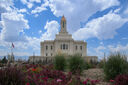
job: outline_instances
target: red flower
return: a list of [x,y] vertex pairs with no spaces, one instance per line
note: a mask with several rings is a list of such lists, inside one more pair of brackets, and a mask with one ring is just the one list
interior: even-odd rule
[[114,82],[115,81],[111,79],[110,82]]
[[31,85],[28,83],[26,83],[26,85]]
[[36,69],[32,68],[32,71],[36,71]]
[[42,80],[47,81],[48,79],[48,77],[43,77]]

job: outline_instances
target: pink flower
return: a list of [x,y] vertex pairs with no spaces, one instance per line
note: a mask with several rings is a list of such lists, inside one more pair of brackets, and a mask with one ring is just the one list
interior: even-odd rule
[[110,82],[114,82],[115,81],[111,79]]
[[87,83],[86,79],[83,83],[84,85],[88,84]]
[[61,82],[62,80],[61,79],[57,79],[57,82]]

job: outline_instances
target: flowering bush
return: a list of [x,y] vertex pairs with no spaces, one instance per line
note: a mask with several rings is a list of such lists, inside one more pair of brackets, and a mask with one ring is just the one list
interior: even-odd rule
[[24,78],[25,76],[23,72],[18,68],[14,67],[10,67],[8,68],[0,69],[0,85],[24,85],[25,81],[24,83]]
[[114,85],[128,85],[128,75],[119,75],[115,78]]
[[84,81],[83,80],[83,84],[86,85],[95,85],[100,82],[98,81],[100,80],[95,80],[87,79]]
[[92,80],[88,79],[83,82],[81,81],[79,73],[78,75],[75,75],[73,77],[71,72],[65,74],[64,72],[53,69],[53,65],[44,66],[42,65],[25,65],[27,66],[23,66],[19,68],[13,67],[15,68],[12,68],[0,69],[0,85],[94,85],[99,81],[97,80]]
[[41,66],[43,67],[39,67],[43,69],[39,71],[39,70],[36,69],[38,68],[39,69],[38,65],[36,68],[36,66],[27,66],[28,69],[26,73],[26,80],[27,78],[26,83],[27,81],[26,85],[65,85],[70,81],[71,77],[71,73],[70,73],[66,75],[61,71],[56,71],[58,70],[51,69],[51,67],[46,66],[48,67]]

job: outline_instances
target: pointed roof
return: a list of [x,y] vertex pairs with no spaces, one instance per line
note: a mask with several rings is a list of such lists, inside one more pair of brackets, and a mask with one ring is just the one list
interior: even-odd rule
[[65,16],[64,18],[64,14],[61,19],[61,21],[66,21]]

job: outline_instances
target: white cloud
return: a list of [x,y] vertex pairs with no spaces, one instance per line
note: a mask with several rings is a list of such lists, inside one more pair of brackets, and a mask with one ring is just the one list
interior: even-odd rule
[[47,10],[47,8],[46,8],[49,4],[48,0],[47,2],[46,0],[45,3],[44,3],[40,6],[36,7],[35,9],[31,11],[32,14],[39,13],[45,10]]
[[128,54],[128,44],[124,45],[118,44],[117,46],[109,45],[108,48],[110,52],[120,52]]
[[59,23],[58,22],[53,20],[54,21],[47,22],[44,28],[46,31],[46,32],[42,34],[41,40],[51,40],[52,38],[52,41],[55,37],[55,36],[58,32],[59,27]]
[[116,6],[119,5],[119,1],[117,0],[49,0],[49,5],[51,9],[51,10],[55,16],[56,14],[57,18],[58,16],[62,16],[63,14],[65,15],[67,19],[68,29],[69,32],[75,32],[79,27],[80,29],[80,22],[84,22],[87,21],[88,18],[92,15],[98,11],[101,11],[112,6]]
[[41,34],[42,32],[42,30],[39,30],[38,33]]
[[29,2],[32,2],[41,3],[41,0],[29,0]]
[[25,39],[25,35],[24,37],[23,31],[24,29],[28,29],[29,27],[28,22],[25,18],[24,20],[24,16],[21,14],[16,13],[18,12],[9,12],[5,13],[2,13],[1,16],[1,21],[3,22],[2,25],[3,27],[0,34],[1,35],[1,39],[2,39],[9,42],[22,41],[26,40]]
[[112,6],[119,5],[120,4],[118,0],[93,0],[94,2],[95,3],[101,6],[102,11],[103,10],[107,8]]
[[97,38],[102,40],[103,39],[109,39],[114,37],[116,33],[116,30],[120,28],[122,25],[128,21],[128,19],[126,19],[119,16],[121,15],[119,15],[111,12],[107,14],[102,17],[97,18],[90,21],[86,24],[84,28],[81,28],[76,31],[73,35],[74,38],[77,39],[86,39],[94,37],[98,37]]
[[31,13],[33,14],[42,12],[43,11],[48,9],[42,4],[41,7],[38,7],[33,10],[32,11]]
[[27,0],[22,0],[20,1],[24,4],[27,4]]
[[17,12],[25,13],[23,12],[27,12],[27,11],[24,7],[24,9],[21,9]]
[[26,5],[27,5],[28,8],[32,8],[34,6],[34,2],[37,3],[41,3],[41,0],[21,0],[22,3]]
[[12,0],[0,0],[0,14],[5,12],[13,10],[11,8],[12,5],[13,7],[13,3]]
[[28,8],[32,8],[34,4],[33,3],[26,0],[21,0],[22,3],[26,5],[27,5]]

